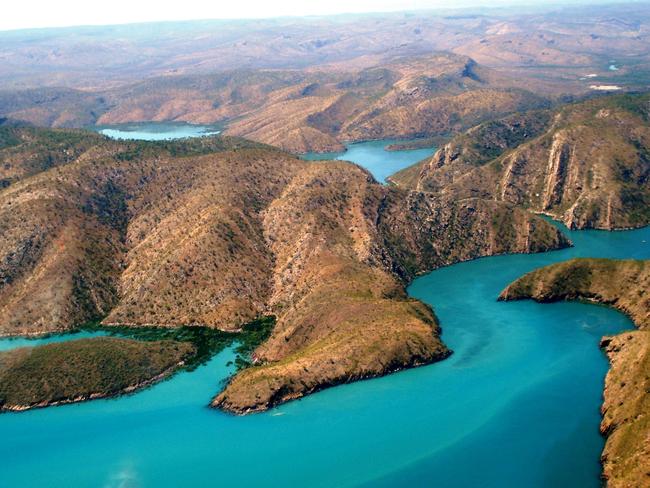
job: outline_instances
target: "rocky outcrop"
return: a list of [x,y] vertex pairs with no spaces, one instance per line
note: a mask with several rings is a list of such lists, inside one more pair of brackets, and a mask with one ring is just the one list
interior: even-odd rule
[[650,294],[650,261],[594,259],[575,259],[536,270],[520,278],[508,286],[498,299],[509,300],[532,298],[543,303],[560,300],[581,300],[609,305],[629,315],[640,330],[603,338],[600,344],[612,364],[606,378],[602,413],[601,432],[608,438],[601,458],[603,465],[603,475],[608,487],[625,488],[645,486],[650,475],[650,394]]
[[624,229],[644,226],[650,223],[650,194],[648,182],[650,175],[650,132],[647,109],[649,95],[626,95],[605,97],[567,106],[555,111],[550,119],[536,123],[533,114],[523,114],[517,130],[509,129],[518,116],[513,116],[495,123],[493,132],[480,126],[453,140],[427,161],[420,164],[418,177],[414,168],[393,176],[391,180],[404,186],[425,191],[440,192],[455,198],[482,197],[507,202],[551,215],[571,228]]
[[[401,186],[429,192],[439,192],[452,185],[468,173],[526,141],[538,136],[548,128],[550,113],[546,111],[533,111],[486,122],[470,129],[463,134],[455,137],[441,148],[430,158],[421,163],[405,169],[391,176],[391,181]],[[489,192],[484,191],[480,194],[489,196]],[[481,192],[475,192],[477,197]]]
[[555,206],[561,203],[564,190],[564,186],[567,179],[567,174],[569,163],[571,159],[571,146],[569,145],[561,132],[554,134],[553,142],[550,151],[548,169],[543,197],[542,207],[544,211],[550,210]]
[[608,438],[601,457],[603,467],[603,477],[608,488],[634,488],[646,485],[650,474],[650,396],[650,330],[640,330],[602,339],[601,346],[607,355],[611,365],[605,381],[604,400],[601,409],[603,417],[601,424],[601,433]]

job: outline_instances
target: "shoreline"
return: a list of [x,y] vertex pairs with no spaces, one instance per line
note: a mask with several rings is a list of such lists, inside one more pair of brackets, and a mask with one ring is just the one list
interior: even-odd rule
[[[612,335],[601,336],[597,346],[607,358],[608,366],[604,380],[600,410],[601,417],[599,431],[605,442],[600,458],[601,476],[606,482],[616,480],[615,486],[634,486],[634,481],[627,480],[628,475],[639,480],[642,475],[640,466],[631,467],[629,463],[640,463],[644,458],[644,440],[631,438],[630,432],[639,429],[642,435],[647,435],[648,427],[642,424],[644,406],[640,404],[647,393],[647,373],[644,369],[650,350],[649,311],[642,306],[636,308],[637,293],[641,293],[648,278],[644,270],[649,260],[588,259],[584,258],[556,263],[527,273],[509,284],[499,295],[498,301],[516,301],[530,299],[538,303],[575,302],[601,306],[615,310],[628,318],[634,327]],[[582,264],[590,271],[588,281],[574,284],[566,289],[555,289],[559,273],[565,281],[567,269],[574,276],[579,276]],[[606,262],[608,266],[617,265],[616,270],[610,275],[593,263]],[[639,270],[635,276],[624,266],[638,262]],[[619,283],[616,278],[625,280],[629,285]],[[591,275],[597,276],[602,276],[592,281]]]

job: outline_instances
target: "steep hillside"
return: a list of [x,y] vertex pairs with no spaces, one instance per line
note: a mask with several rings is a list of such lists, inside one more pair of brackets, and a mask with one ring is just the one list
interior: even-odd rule
[[609,488],[629,488],[646,485],[650,469],[650,447],[647,442],[650,431],[650,420],[647,415],[650,410],[650,397],[647,392],[650,387],[650,267],[650,261],[595,259],[575,259],[542,268],[527,274],[509,285],[501,294],[499,300],[513,300],[531,298],[543,302],[562,300],[582,300],[609,305],[629,315],[640,330],[603,338],[601,344],[611,362],[611,368],[606,377],[602,414],[601,432],[608,437],[602,456],[603,474]]
[[[533,252],[564,246],[568,243],[551,225],[525,212],[499,203],[478,201],[455,204],[428,199],[427,195],[407,193],[379,186],[363,171],[343,163],[315,163],[297,176],[265,215],[267,237],[276,256],[275,285],[271,303],[280,319],[270,339],[255,352],[260,365],[240,373],[215,400],[214,405],[239,413],[261,410],[334,384],[374,376],[443,358],[450,353],[439,340],[437,323],[431,311],[421,303],[407,298],[403,287],[416,273],[459,261],[503,252]],[[493,225],[493,217],[503,221],[503,228]],[[303,209],[297,216],[295,208]]]
[[650,434],[650,420],[647,415],[650,410],[650,378],[650,331],[643,330],[625,333],[613,337],[603,338],[601,344],[612,365],[605,380],[604,401],[601,409],[603,416],[600,432],[608,437],[601,459],[603,466],[603,475],[609,488],[633,488],[646,484],[650,467],[650,446],[647,441]]
[[[0,309],[5,318],[0,325],[0,334],[35,333],[65,329],[110,313],[111,322],[135,324],[156,323],[218,325],[224,314],[229,328],[257,317],[261,310],[265,288],[257,270],[271,258],[259,244],[260,231],[255,229],[255,216],[274,187],[273,168],[281,180],[283,165],[298,164],[294,158],[270,149],[256,149],[256,144],[230,139],[199,140],[172,144],[117,143],[93,135],[96,145],[66,163],[18,180],[0,192]],[[15,159],[12,168],[33,168],[32,155],[53,140],[66,139],[66,131],[17,130],[20,144],[1,151]],[[266,188],[256,189],[257,180],[246,174],[247,170],[265,175]],[[217,152],[219,157],[200,156],[200,152]],[[232,276],[231,280],[216,279],[217,275]],[[75,141],[76,133],[71,132],[69,141]],[[61,151],[72,154],[67,145]],[[198,252],[208,246],[209,252]]]
[[551,111],[532,111],[512,115],[480,124],[455,137],[441,148],[429,159],[404,169],[390,177],[391,182],[404,187],[429,192],[439,192],[450,186],[476,168],[485,164],[498,157],[508,150],[516,147],[526,141],[539,135],[549,128]]
[[650,222],[650,131],[650,95],[626,95],[605,97],[563,107],[550,114],[537,113],[514,116],[477,127],[458,137],[438,151],[431,159],[392,178],[395,183],[423,191],[434,191],[457,198],[478,197],[507,202],[551,215],[573,228],[617,229],[643,226]]
[[[118,142],[91,135],[96,144],[90,148],[78,142],[79,132],[5,128],[9,143],[0,153],[13,157],[12,168],[28,168],[0,192],[0,333],[5,335],[42,333],[73,328],[91,319],[101,319],[105,325],[162,326],[203,325],[224,330],[235,330],[259,315],[273,313],[278,320],[268,340],[253,354],[257,366],[240,373],[215,403],[236,412],[255,411],[336,383],[376,375],[443,358],[449,353],[440,340],[434,316],[427,307],[406,297],[404,286],[417,273],[461,260],[505,252],[536,252],[569,245],[555,228],[538,217],[504,203],[479,200],[456,202],[379,185],[365,170],[345,162],[308,163],[283,152],[239,139],[215,137],[169,143]],[[64,139],[69,132],[71,139],[61,150],[71,158],[49,168],[32,164],[34,150]]]

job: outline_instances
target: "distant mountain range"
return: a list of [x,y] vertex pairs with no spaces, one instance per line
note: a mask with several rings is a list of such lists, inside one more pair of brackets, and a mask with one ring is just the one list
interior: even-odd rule
[[230,22],[220,21],[22,31],[0,33],[0,116],[40,126],[73,127],[141,121],[179,121],[223,124],[227,134],[241,136],[296,152],[342,151],[344,142],[370,139],[450,136],[488,119],[533,108],[541,108],[609,90],[644,91],[650,84],[650,60],[647,49],[650,6],[636,4],[627,6],[557,7],[522,13],[515,10],[482,11],[474,15],[427,13]]

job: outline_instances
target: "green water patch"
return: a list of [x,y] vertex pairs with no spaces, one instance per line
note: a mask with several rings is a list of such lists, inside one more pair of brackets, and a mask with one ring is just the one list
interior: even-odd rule
[[217,329],[201,326],[183,326],[175,328],[157,327],[106,326],[97,321],[85,325],[81,328],[85,332],[126,338],[143,341],[153,341],[168,340],[193,343],[197,353],[186,363],[185,368],[191,371],[202,365],[206,364],[212,357],[228,347],[233,346],[235,354],[234,363],[238,369],[242,369],[252,364],[251,356],[254,349],[270,336],[276,321],[275,316],[263,316],[244,325],[240,332],[225,332]]

